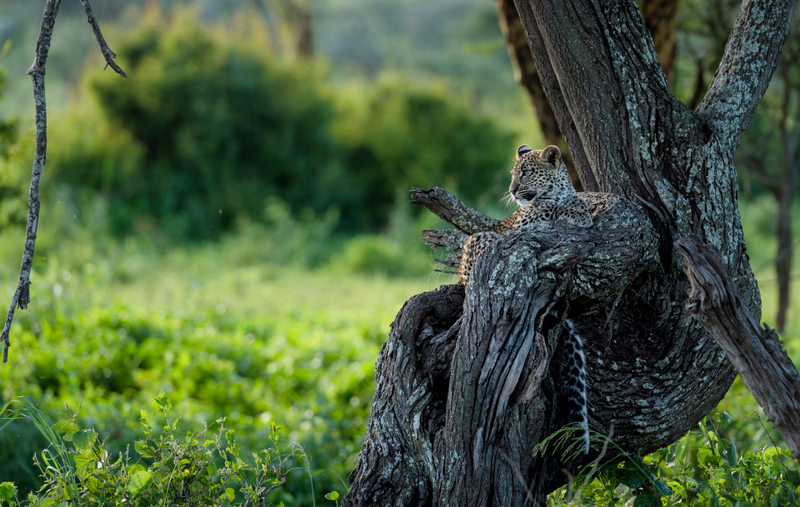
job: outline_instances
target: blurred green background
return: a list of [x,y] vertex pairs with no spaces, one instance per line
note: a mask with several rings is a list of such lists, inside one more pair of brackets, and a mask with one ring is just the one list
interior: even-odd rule
[[[139,411],[157,412],[152,399],[163,390],[188,429],[224,416],[246,450],[267,446],[270,424],[278,424],[283,443],[298,442],[310,458],[310,474],[299,465],[273,499],[292,505],[322,502],[325,491],[346,491],[346,477],[357,459],[374,388],[373,363],[395,313],[409,296],[456,279],[434,271],[433,256],[417,239],[421,228],[442,225],[406,202],[409,186],[442,185],[483,211],[502,219],[512,211],[501,202],[516,144],[544,145],[528,100],[514,80],[493,4],[476,0],[394,1],[317,0],[311,3],[313,52],[297,44],[298,23],[279,1],[120,2],[95,0],[93,6],[128,80],[106,71],[79,2],[65,2],[57,23],[47,70],[49,138],[30,310],[16,313],[9,362],[0,368],[0,402],[27,395],[56,419],[79,409],[80,423],[95,427],[112,450],[123,450],[136,436]],[[0,71],[4,74],[0,114],[0,294],[10,300],[18,274],[33,150],[33,103],[26,71],[32,58],[42,4],[0,0]],[[763,180],[743,177],[740,204],[751,260],[762,290],[765,322],[772,322],[776,309],[776,202]],[[0,481],[14,481],[23,493],[41,484],[30,458],[46,444],[33,426],[19,420],[0,433]],[[765,424],[755,401],[738,382],[718,409],[732,415],[725,434],[741,448],[756,451],[780,439]],[[757,172],[780,148],[775,125],[783,107],[780,84],[771,88],[740,150],[742,174]],[[693,3],[688,2],[681,20],[675,92],[687,102],[695,85],[690,77],[697,53],[712,54],[713,44],[691,24]],[[800,361],[800,305],[793,297],[783,338],[793,360]]]

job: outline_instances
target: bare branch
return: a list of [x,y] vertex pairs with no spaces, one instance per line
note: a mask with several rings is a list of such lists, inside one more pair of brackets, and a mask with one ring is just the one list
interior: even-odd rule
[[496,225],[499,221],[482,214],[461,201],[447,190],[434,186],[427,190],[415,187],[411,187],[411,203],[422,205],[441,218],[465,233],[470,234],[489,230]]
[[735,148],[754,113],[776,67],[790,23],[794,0],[745,0],[740,9],[721,61],[705,97],[697,109],[697,113],[708,118],[717,134],[716,139],[726,147]]
[[80,0],[86,12],[88,21],[91,26],[106,62],[106,67],[111,67],[116,72],[123,77],[127,77],[126,73],[118,66],[114,60],[117,56],[108,46],[103,36],[90,4],[88,0]]
[[705,328],[717,342],[741,376],[745,384],[765,412],[766,416],[785,439],[795,459],[800,459],[800,375],[786,352],[781,349],[781,342],[776,332],[767,326],[763,328],[750,315],[742,303],[724,264],[718,252],[694,238],[682,238],[675,243],[684,257],[686,273],[691,285],[687,309]]
[[[3,363],[7,362],[10,343],[10,330],[16,308],[26,309],[30,301],[30,279],[34,255],[40,209],[39,190],[42,172],[46,162],[47,142],[47,125],[45,79],[46,62],[48,57],[52,35],[61,0],[47,0],[44,10],[33,63],[25,73],[32,77],[35,108],[35,151],[29,195],[29,210],[26,227],[26,235],[21,264],[19,282],[11,301],[0,339],[3,344]],[[116,55],[108,48],[89,4],[87,0],[81,0],[108,65],[124,77],[128,76],[112,61]]]
[[29,197],[29,210],[26,227],[26,236],[22,259],[18,286],[12,298],[0,340],[3,344],[3,363],[7,362],[8,352],[10,345],[10,329],[16,307],[26,309],[30,299],[30,279],[40,207],[39,188],[42,172],[46,159],[47,133],[46,103],[44,75],[54,26],[61,0],[47,0],[42,17],[42,21],[33,63],[26,73],[32,77],[35,106],[35,135],[36,143]]

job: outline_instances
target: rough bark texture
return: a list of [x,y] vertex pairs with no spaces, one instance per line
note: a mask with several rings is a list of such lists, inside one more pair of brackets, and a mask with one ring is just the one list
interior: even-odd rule
[[674,67],[676,47],[677,15],[678,0],[643,0],[642,5],[642,13],[645,25],[648,30],[652,35],[655,50],[667,81],[671,85],[674,78]]
[[[486,255],[481,257],[466,291],[457,284],[411,298],[399,313],[376,364],[377,387],[366,439],[358,465],[351,476],[350,504],[367,505],[389,504],[516,505],[541,501],[544,494],[565,479],[562,468],[574,469],[575,461],[533,455],[536,444],[563,424],[566,392],[560,369],[550,364],[557,357],[562,318],[570,317],[588,335],[594,327],[619,324],[606,321],[618,298],[634,286],[633,281],[651,279],[658,266],[655,233],[641,208],[613,197],[594,196],[595,208],[600,211],[591,230],[537,228],[510,232]],[[628,417],[641,409],[619,411],[620,400],[607,400],[603,393],[615,389],[652,395],[652,386],[636,389],[624,375],[611,375],[590,390],[590,405],[599,409],[610,401],[617,413],[611,424],[631,426]],[[617,280],[602,282],[602,274],[615,272]],[[635,449],[640,440],[618,440]],[[610,344],[597,342],[591,346],[607,350]]]
[[518,15],[513,0],[496,0],[499,24],[506,41],[506,46],[510,59],[515,79],[525,90],[530,100],[543,137],[546,143],[559,146],[564,157],[571,182],[579,192],[583,190],[578,174],[574,167],[574,162],[564,138],[561,134],[556,117],[545,94],[529,49],[524,31]]
[[[39,189],[42,173],[46,162],[47,146],[47,123],[45,81],[46,64],[55,23],[61,0],[46,0],[33,63],[26,72],[32,79],[35,108],[35,150],[29,194],[29,210],[26,225],[26,235],[18,284],[10,304],[0,339],[3,344],[3,363],[7,362],[10,343],[10,330],[16,308],[26,309],[30,301],[30,280],[33,263],[40,208]],[[124,72],[114,61],[116,54],[110,49],[105,41],[88,0],[81,0],[89,22],[108,66],[123,77],[127,77]]]
[[800,458],[800,375],[791,360],[781,346],[781,341],[776,332],[768,327],[763,328],[746,310],[737,294],[719,254],[696,239],[680,239],[677,244],[686,260],[686,273],[691,283],[691,288],[687,309],[716,340],[736,369],[747,387],[764,410],[767,418],[781,434],[789,446],[794,458]]
[[47,141],[47,124],[45,83],[44,78],[53,30],[60,5],[60,0],[48,0],[45,5],[34,60],[27,73],[32,79],[35,108],[35,152],[32,170],[31,184],[29,190],[29,210],[26,225],[26,236],[23,251],[18,284],[11,301],[0,339],[3,343],[3,363],[7,362],[10,343],[10,330],[16,308],[26,309],[30,301],[30,278],[33,262],[40,207],[39,190],[42,173],[46,159]]
[[[736,374],[715,341],[683,308],[688,286],[675,239],[693,234],[719,250],[747,313],[760,319],[760,297],[748,262],[736,203],[737,185],[732,155],[771,75],[788,26],[792,2],[745,1],[713,84],[695,113],[673,98],[635,2],[520,0],[515,1],[542,84],[573,153],[584,187],[597,193],[583,193],[594,209],[594,224],[590,229],[574,230],[564,226],[529,228],[507,233],[478,259],[461,307],[456,296],[432,320],[428,303],[439,296],[423,295],[402,310],[378,360],[378,384],[367,436],[346,502],[353,504],[518,505],[541,502],[549,491],[568,480],[564,471],[591,460],[596,451],[574,459],[559,452],[533,453],[538,442],[569,421],[565,412],[559,342],[564,317],[573,321],[584,338],[587,359],[589,419],[595,430],[607,434],[613,429],[615,442],[630,451],[646,453],[673,442],[696,424],[724,395]],[[418,201],[469,235],[492,223],[451,197]],[[437,348],[435,375],[424,368],[431,339],[450,348]],[[459,237],[433,234],[429,243],[451,243]],[[437,400],[410,407],[410,400]],[[414,387],[400,392],[397,385]]]

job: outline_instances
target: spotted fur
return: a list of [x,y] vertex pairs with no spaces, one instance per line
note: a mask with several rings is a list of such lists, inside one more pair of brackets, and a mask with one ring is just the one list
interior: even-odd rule
[[568,384],[568,400],[571,419],[576,420],[581,428],[581,438],[583,442],[583,453],[588,454],[590,443],[588,423],[588,405],[586,393],[587,380],[586,375],[586,362],[582,338],[571,320],[567,319],[565,321],[567,331],[564,345],[568,360],[567,368]]
[[542,150],[533,150],[526,145],[521,145],[517,150],[517,159],[511,171],[512,180],[508,190],[520,207],[509,217],[501,222],[490,231],[477,233],[470,236],[463,247],[459,271],[459,283],[467,285],[478,256],[500,237],[501,233],[544,222],[556,222],[561,221],[583,227],[591,227],[592,219],[586,203],[579,197],[570,183],[559,149],[555,146],[549,146]]

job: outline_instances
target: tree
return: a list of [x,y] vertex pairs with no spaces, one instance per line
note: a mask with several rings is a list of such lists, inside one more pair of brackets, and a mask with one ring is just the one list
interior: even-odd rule
[[[495,0],[499,24],[505,39],[515,79],[527,93],[544,139],[549,144],[558,145],[565,156],[570,179],[578,191],[582,190],[582,185],[576,171],[559,126],[559,122],[546,97],[530,51],[528,47],[526,37],[513,0]],[[676,39],[677,0],[645,0],[642,5],[643,14],[646,27],[653,37],[656,53],[669,84],[673,82]],[[567,128],[573,129],[567,118],[561,118],[561,124]]]
[[[355,504],[523,505],[543,503],[546,493],[566,482],[577,466],[604,456],[596,441],[589,455],[569,454],[541,444],[568,421],[563,371],[564,358],[558,344],[568,317],[586,340],[590,425],[626,450],[645,454],[675,441],[718,403],[734,379],[734,370],[710,334],[683,309],[688,286],[676,240],[692,235],[718,249],[746,314],[760,320],[760,297],[747,257],[738,211],[734,153],[773,72],[788,28],[793,1],[746,0],[741,7],[713,82],[695,111],[673,97],[635,2],[515,1],[541,83],[569,144],[596,221],[590,229],[538,228],[510,232],[479,258],[468,287],[449,286],[413,297],[401,309],[375,366],[378,383],[367,435],[346,501]],[[493,223],[439,188],[412,191],[412,200],[429,208],[461,230],[430,233],[431,242],[452,247],[466,234],[488,229]]]

